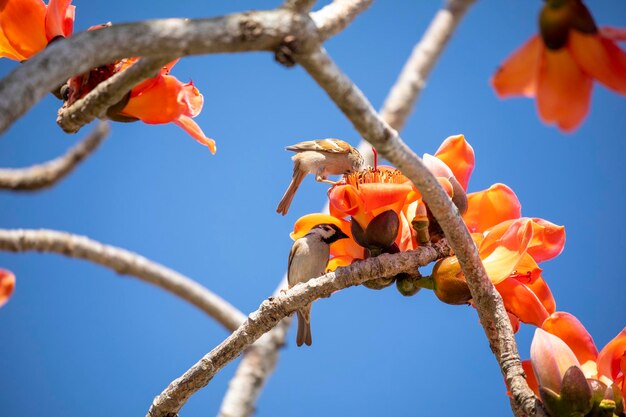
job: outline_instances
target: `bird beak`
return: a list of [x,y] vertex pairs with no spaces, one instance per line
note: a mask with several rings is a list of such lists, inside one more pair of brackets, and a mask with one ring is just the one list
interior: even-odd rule
[[338,230],[337,235],[337,240],[347,238],[349,238],[349,236],[340,230]]

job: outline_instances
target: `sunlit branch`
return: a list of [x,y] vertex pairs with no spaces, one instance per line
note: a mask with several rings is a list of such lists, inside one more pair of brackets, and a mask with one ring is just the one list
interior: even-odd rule
[[92,154],[109,133],[110,129],[107,123],[100,123],[84,140],[73,147],[65,154],[53,160],[40,164],[25,168],[13,169],[0,169],[0,189],[7,189],[17,191],[34,191],[44,189],[52,186],[69,174],[80,163]]
[[290,9],[299,13],[305,13],[309,11],[313,6],[317,0],[286,0],[283,7]]
[[124,97],[134,86],[147,79],[156,75],[159,69],[172,60],[168,58],[143,58],[127,69],[114,75],[110,78],[102,82],[84,97],[68,107],[59,109],[57,122],[64,131],[70,133],[75,133],[83,126],[98,118],[104,117],[108,108],[121,101]]
[[324,40],[338,33],[344,29],[362,12],[372,4],[373,0],[334,0],[333,2],[325,6],[319,10],[310,14],[317,27],[320,40]]
[[230,331],[237,329],[242,322],[246,319],[245,315],[230,304],[195,281],[181,274],[132,252],[116,247],[103,244],[85,237],[52,230],[12,230],[0,229],[0,250],[11,252],[27,252],[31,251],[52,253],[56,253],[70,257],[87,260],[113,270],[122,275],[130,275],[162,288],[197,307],[213,318]]
[[526,383],[512,329],[501,298],[487,276],[469,232],[447,194],[419,158],[402,140],[396,131],[391,128],[376,112],[365,96],[337,66],[321,47],[313,53],[296,56],[296,59],[323,89],[353,124],[362,137],[376,147],[380,154],[401,170],[415,185],[420,191],[429,208],[441,226],[461,264],[476,306],[481,323],[515,401],[528,414],[533,415],[537,413],[535,396]]
[[352,286],[358,285],[369,280],[382,277],[391,277],[403,272],[412,271],[450,253],[446,242],[443,240],[436,245],[391,255],[387,254],[361,261],[296,286],[264,301],[258,310],[250,314],[247,319],[239,328],[180,377],[172,382],[162,393],[155,398],[146,417],[174,417],[191,396],[202,387],[206,386],[216,373],[239,355],[256,340],[297,309],[317,299],[331,296],[336,291]]

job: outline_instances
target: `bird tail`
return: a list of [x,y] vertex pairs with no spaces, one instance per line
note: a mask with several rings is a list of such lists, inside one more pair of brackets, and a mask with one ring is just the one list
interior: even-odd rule
[[299,164],[300,163],[296,161],[294,165],[294,170],[291,182],[288,188],[282,198],[277,207],[276,212],[282,214],[283,216],[287,214],[289,208],[297,189],[300,185],[306,175],[305,171],[300,170]]
[[312,343],[312,339],[310,323],[310,305],[304,310],[298,310],[297,312],[298,324],[296,342],[297,346],[302,346],[303,343],[310,347]]

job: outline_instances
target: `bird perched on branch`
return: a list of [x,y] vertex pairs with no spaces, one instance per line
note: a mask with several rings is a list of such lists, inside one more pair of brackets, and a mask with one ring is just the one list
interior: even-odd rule
[[[319,224],[312,228],[309,233],[295,241],[291,249],[288,262],[288,284],[290,288],[299,283],[306,282],[312,278],[318,277],[324,274],[329,260],[330,250],[330,244],[340,239],[349,237],[339,229],[336,225],[330,224]],[[297,310],[298,324],[296,343],[300,347],[303,343],[310,346],[312,342],[310,323],[310,318],[311,304]]]
[[329,175],[340,175],[361,169],[363,165],[363,159],[359,151],[346,142],[338,139],[329,139],[305,141],[286,147],[286,150],[297,152],[292,158],[294,165],[292,180],[289,186],[277,207],[277,212],[283,215],[287,214],[290,205],[297,189],[306,175],[310,173],[316,175],[316,181],[335,184],[327,179]]

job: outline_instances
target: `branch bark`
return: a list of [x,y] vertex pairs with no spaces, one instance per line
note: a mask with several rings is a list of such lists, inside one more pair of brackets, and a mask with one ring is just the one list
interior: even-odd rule
[[58,111],[57,123],[66,133],[76,133],[83,126],[98,118],[104,118],[108,108],[121,101],[128,92],[136,85],[143,81],[156,75],[160,69],[173,59],[167,58],[148,58],[141,59],[129,68],[114,75],[101,83],[84,97],[69,107],[63,107]]
[[30,167],[17,169],[0,169],[0,189],[7,189],[17,191],[35,191],[47,188],[54,185],[74,170],[78,164],[92,154],[109,133],[110,129],[107,123],[100,123],[84,140],[72,148],[64,155],[48,162]]
[[311,13],[311,17],[317,27],[319,39],[323,41],[345,29],[356,17],[359,14],[365,10],[371,5],[373,0],[336,0],[317,11]]
[[390,255],[384,254],[380,256],[361,261],[296,286],[283,293],[265,300],[256,311],[250,314],[247,319],[239,328],[180,377],[174,381],[160,394],[154,400],[146,417],[174,417],[192,395],[210,382],[214,375],[260,337],[297,309],[318,299],[328,297],[334,292],[352,286],[358,285],[369,280],[382,277],[391,277],[403,272],[413,271],[451,253],[446,242],[443,240],[433,247],[422,247],[417,250]]
[[353,124],[362,137],[376,147],[380,154],[401,170],[415,185],[420,191],[425,201],[442,228],[460,262],[474,300],[481,323],[515,401],[523,411],[532,416],[537,415],[536,398],[526,383],[512,329],[500,295],[489,280],[470,235],[458,212],[441,186],[415,153],[403,142],[398,133],[380,118],[364,95],[338,67],[331,59],[322,47],[314,52],[295,56],[296,60],[326,92],[329,96]]
[[11,252],[24,252],[31,251],[62,254],[68,257],[87,260],[113,270],[122,275],[130,275],[162,288],[197,307],[213,318],[230,331],[237,329],[242,322],[246,319],[245,315],[229,303],[192,279],[132,252],[112,246],[102,244],[85,237],[52,230],[12,230],[0,229],[0,250]]

